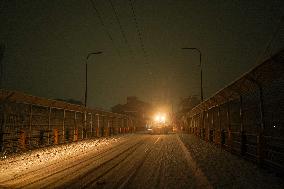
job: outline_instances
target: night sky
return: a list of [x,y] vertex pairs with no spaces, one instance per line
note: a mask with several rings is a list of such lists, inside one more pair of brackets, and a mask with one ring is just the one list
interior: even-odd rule
[[[274,53],[284,48],[284,27],[281,21],[284,11],[284,0],[269,0],[265,1],[255,0],[232,1],[174,0],[94,0],[94,8],[89,0],[0,0],[0,42],[6,45],[6,49],[2,63],[4,67],[3,87],[10,90],[22,91],[30,94],[53,99],[61,98],[66,99],[71,98],[84,102],[85,58],[89,52],[103,51],[103,54],[90,56],[89,62],[89,77],[88,106],[107,108],[119,103],[125,103],[126,96],[137,96],[143,100],[157,104],[177,102],[179,98],[191,95],[200,95],[199,57],[197,52],[186,50],[181,50],[182,47],[196,47],[202,51],[202,62],[204,74],[204,92],[205,98],[210,96]],[[136,16],[134,18],[131,6],[131,1]]]

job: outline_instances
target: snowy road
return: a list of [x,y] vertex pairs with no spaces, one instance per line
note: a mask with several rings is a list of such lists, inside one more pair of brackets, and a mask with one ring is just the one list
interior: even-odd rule
[[153,135],[133,134],[127,136],[88,141],[44,149],[13,157],[9,157],[0,162],[0,187],[5,188],[283,188],[283,181],[275,176],[263,170],[259,170],[255,165],[219,149],[212,145],[198,139],[191,135],[178,135],[174,134],[164,135]]

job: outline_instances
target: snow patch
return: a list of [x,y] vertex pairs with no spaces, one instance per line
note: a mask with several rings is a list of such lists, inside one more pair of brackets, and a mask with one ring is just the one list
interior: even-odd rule
[[83,155],[91,151],[97,151],[117,142],[121,141],[123,137],[115,136],[117,137],[84,140],[79,142],[75,142],[71,143],[48,147],[25,152],[21,154],[17,154],[9,156],[4,156],[0,158],[0,181],[7,179],[9,177],[17,175],[21,172],[29,170],[38,169],[42,167],[48,166],[48,164],[56,163],[72,158]]

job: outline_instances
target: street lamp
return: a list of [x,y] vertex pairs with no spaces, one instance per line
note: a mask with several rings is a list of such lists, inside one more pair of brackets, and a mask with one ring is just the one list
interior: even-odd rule
[[97,52],[93,52],[88,54],[85,61],[85,97],[84,101],[86,102],[84,102],[85,108],[87,105],[87,98],[88,82],[88,66],[87,62],[88,64],[88,60],[91,55],[100,54],[103,52],[99,51]]
[[200,62],[199,67],[200,65],[200,93],[201,103],[203,100],[203,80],[202,69],[201,58],[202,54],[200,50],[197,48],[190,48],[186,47],[181,49],[186,50],[196,50],[199,54],[199,58]]

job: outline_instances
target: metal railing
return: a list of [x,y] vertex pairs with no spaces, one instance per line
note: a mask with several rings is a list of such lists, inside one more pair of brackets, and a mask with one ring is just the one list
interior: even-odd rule
[[134,132],[135,130],[136,120],[128,116],[96,109],[87,108],[83,106],[52,100],[31,96],[18,92],[0,90],[0,150],[2,154],[16,153],[41,147],[79,141],[79,140],[88,139],[96,137],[105,137],[120,134]]
[[195,107],[189,112],[185,114],[183,119],[185,121],[180,123],[188,132],[193,133],[203,139],[223,147],[230,151],[244,156],[256,161],[261,165],[267,165],[282,171],[284,170],[284,52],[283,50],[253,69],[226,87],[219,91],[211,97]]

